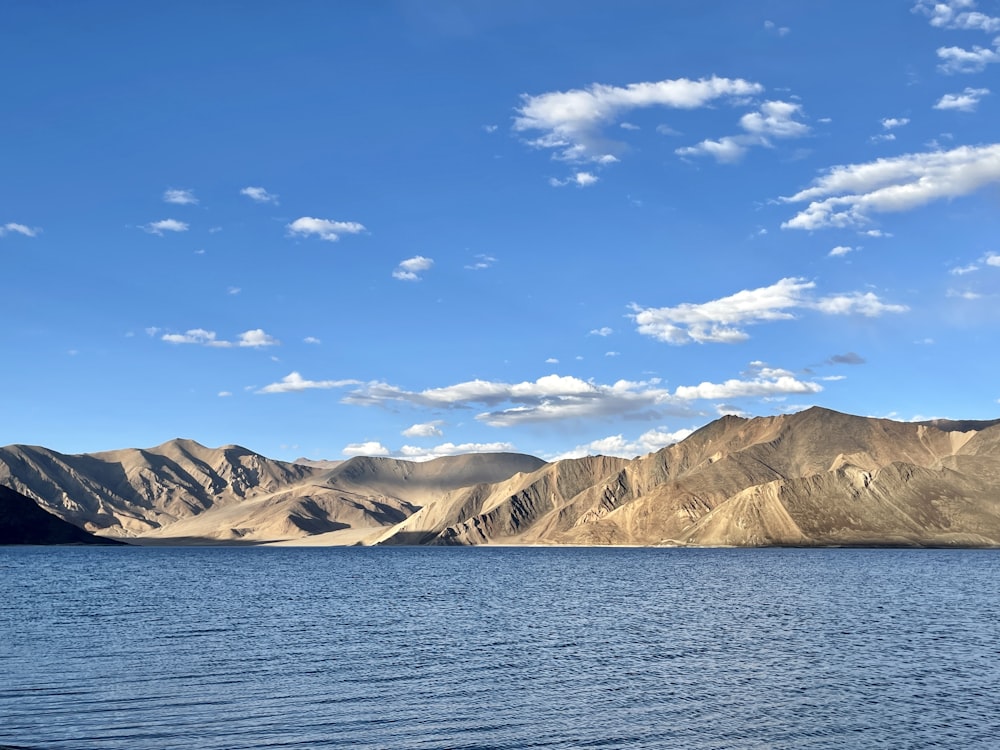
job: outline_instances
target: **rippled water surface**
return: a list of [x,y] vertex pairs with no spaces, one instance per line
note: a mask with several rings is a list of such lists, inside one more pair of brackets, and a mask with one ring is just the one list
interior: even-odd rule
[[52,750],[298,748],[845,748],[1000,747],[1000,554],[986,551],[421,548],[0,548],[0,744]]

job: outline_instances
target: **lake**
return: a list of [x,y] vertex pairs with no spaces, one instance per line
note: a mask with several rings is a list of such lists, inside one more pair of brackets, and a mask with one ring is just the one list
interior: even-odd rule
[[508,548],[0,548],[0,744],[43,750],[303,748],[978,748],[1000,745],[1000,553],[964,550]]

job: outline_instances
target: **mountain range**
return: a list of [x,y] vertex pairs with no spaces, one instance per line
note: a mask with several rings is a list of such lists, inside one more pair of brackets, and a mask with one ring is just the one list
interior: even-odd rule
[[211,449],[189,440],[174,440],[156,447],[67,456],[42,447],[15,445],[0,448],[0,484],[29,497],[50,514],[97,535],[142,544],[233,543],[474,545],[495,544],[741,546],[1000,546],[1000,420],[908,422],[853,416],[815,407],[795,414],[756,418],[722,417],[663,450],[633,459],[597,456],[548,462],[514,453],[466,454],[417,463],[389,458],[358,457],[340,462],[272,460],[237,445]]

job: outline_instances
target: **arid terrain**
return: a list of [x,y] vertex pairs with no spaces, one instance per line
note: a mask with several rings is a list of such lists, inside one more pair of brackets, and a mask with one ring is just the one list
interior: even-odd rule
[[796,414],[757,418],[723,417],[663,450],[630,460],[598,456],[551,462],[520,454],[469,454],[416,463],[388,458],[357,457],[343,462],[280,462],[235,445],[211,449],[189,440],[174,440],[151,449],[127,449],[96,454],[64,455],[45,448],[17,445],[0,448],[0,484],[27,496],[56,517],[97,535],[142,544],[441,544],[758,546],[785,545],[1000,546],[1000,421],[912,423],[852,416],[816,407]]

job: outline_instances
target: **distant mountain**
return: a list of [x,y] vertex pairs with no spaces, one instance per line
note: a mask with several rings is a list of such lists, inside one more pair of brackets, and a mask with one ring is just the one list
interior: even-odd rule
[[274,461],[237,445],[210,449],[190,440],[176,439],[150,449],[128,449],[91,454],[65,455],[42,447],[14,445],[0,448],[0,482],[34,499],[42,507],[62,519],[93,532],[150,543],[190,542],[207,543],[255,542],[292,539],[337,533],[329,542],[353,543],[404,520],[441,488],[451,489],[465,482],[500,481],[519,471],[533,470],[543,463],[540,459],[514,454],[489,454],[447,457],[421,464],[382,458],[360,458],[331,463],[332,468]]
[[541,544],[726,546],[821,545],[1000,546],[1000,420],[909,423],[853,416],[815,407],[796,414],[750,419],[729,416],[712,422],[679,443],[634,460],[597,456],[546,463],[532,456],[504,453],[451,456],[420,463],[387,458],[358,457],[341,462],[284,463],[235,446],[212,449],[178,439],[154,448],[72,456],[30,446],[0,447],[0,482],[22,492],[59,517],[108,536],[129,537],[140,543],[225,543],[287,540],[319,544]]
[[727,416],[708,425],[681,442],[632,461],[590,458],[559,461],[505,483],[446,495],[380,537],[381,543],[462,544],[606,544],[740,546],[791,545],[927,545],[1000,546],[1000,420],[976,424],[981,430],[947,431],[926,425],[857,417],[816,408],[791,415],[751,419]]
[[82,544],[115,545],[121,543],[95,536],[54,516],[41,508],[31,499],[7,487],[0,486],[0,545],[45,545]]

